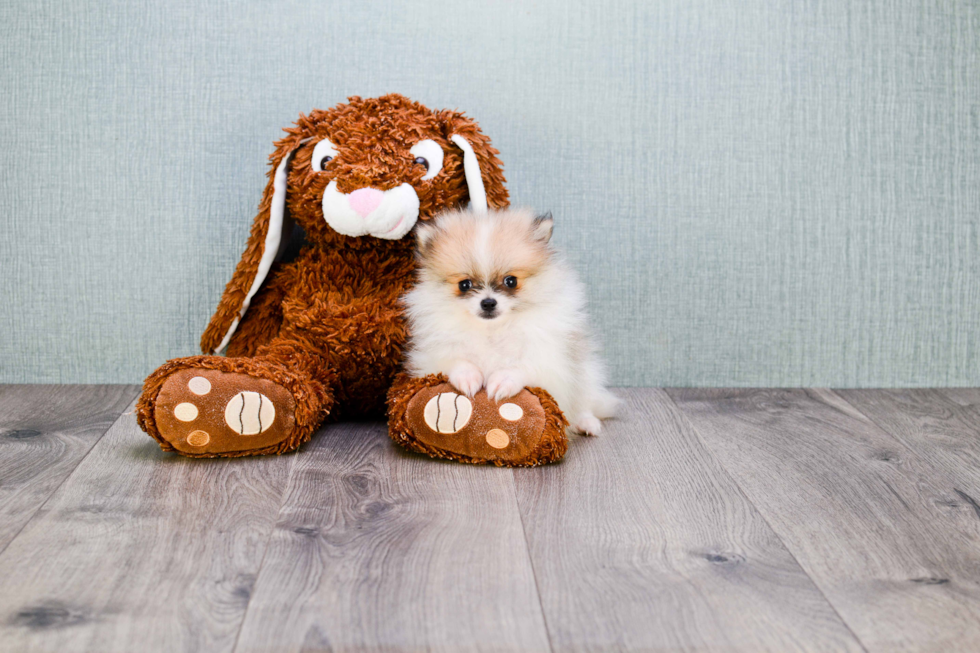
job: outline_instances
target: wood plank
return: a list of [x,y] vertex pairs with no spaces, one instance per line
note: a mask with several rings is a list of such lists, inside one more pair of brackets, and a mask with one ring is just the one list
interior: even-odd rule
[[866,648],[873,651],[976,651],[980,645],[980,520],[964,511],[949,511],[940,506],[954,492],[942,470],[875,424],[834,393],[820,390],[669,390],[670,395],[691,420],[701,436],[811,576]]
[[862,649],[828,602],[661,389],[621,390],[627,401],[620,419],[609,423],[605,434],[597,438],[576,438],[562,464],[516,472],[518,496],[548,628],[556,651],[644,650],[759,651],[839,651]]
[[938,391],[953,401],[962,406],[969,407],[976,411],[980,410],[980,388],[943,388]]
[[431,651],[548,650],[548,642],[525,544],[510,470],[437,461],[403,451],[390,442],[383,424],[339,424],[314,441],[297,462],[240,637],[236,651],[304,651],[421,650]]
[[83,386],[49,385],[0,385],[0,553],[5,548],[121,414],[133,401],[139,391],[139,386],[113,385]]
[[187,459],[161,452],[157,444],[139,430],[133,414],[122,416],[0,556],[0,643],[2,651],[229,651],[233,647],[274,521],[289,469],[296,456],[208,460]]
[[980,518],[980,426],[980,389],[895,389],[891,390],[840,390],[834,391],[878,425],[940,470],[948,482],[948,493],[938,505],[940,509],[964,512],[971,518]]

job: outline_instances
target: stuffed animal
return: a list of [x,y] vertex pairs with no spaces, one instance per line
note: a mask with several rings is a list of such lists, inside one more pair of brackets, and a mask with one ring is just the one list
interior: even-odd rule
[[[465,462],[528,466],[558,460],[566,451],[565,420],[553,399],[541,389],[527,389],[498,407],[483,391],[471,398],[456,393],[444,377],[412,378],[399,370],[407,330],[399,298],[413,282],[415,264],[413,227],[441,211],[466,204],[479,210],[507,207],[508,195],[498,155],[476,123],[458,111],[435,111],[395,94],[372,99],[351,97],[347,103],[301,117],[276,144],[268,181],[244,253],[200,342],[205,355],[170,360],[147,377],[137,408],[138,424],[166,450],[192,457],[231,457],[288,452],[306,442],[327,419],[388,415],[391,439],[418,452]],[[294,224],[306,242],[291,259],[288,252],[295,249]]]

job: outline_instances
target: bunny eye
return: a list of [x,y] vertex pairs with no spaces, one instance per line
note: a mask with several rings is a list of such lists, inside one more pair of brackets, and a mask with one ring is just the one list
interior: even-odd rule
[[415,158],[413,163],[425,166],[427,172],[421,179],[426,181],[433,178],[442,170],[444,154],[442,148],[434,141],[430,139],[426,139],[417,143],[411,148],[410,152]]
[[339,154],[333,144],[328,139],[322,139],[315,147],[311,159],[311,164],[314,171],[319,172],[323,171],[326,164]]

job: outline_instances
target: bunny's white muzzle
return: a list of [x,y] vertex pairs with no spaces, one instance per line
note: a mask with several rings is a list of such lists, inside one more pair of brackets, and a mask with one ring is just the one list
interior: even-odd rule
[[381,191],[370,188],[363,188],[346,195],[338,191],[336,181],[331,181],[324,191],[322,207],[325,220],[332,229],[341,234],[353,237],[368,235],[379,238],[394,240],[400,239],[409,232],[418,220],[420,202],[415,190],[409,183],[404,183],[392,189]]

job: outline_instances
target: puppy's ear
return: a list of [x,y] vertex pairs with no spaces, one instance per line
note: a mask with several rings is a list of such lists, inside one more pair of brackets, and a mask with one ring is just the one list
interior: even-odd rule
[[509,202],[501,161],[497,157],[498,151],[492,147],[490,140],[480,129],[476,122],[457,111],[442,111],[437,115],[443,126],[445,136],[463,151],[464,170],[470,201],[470,208],[478,212],[486,212],[488,208],[499,209],[508,208]]
[[419,222],[415,228],[415,234],[417,251],[422,257],[427,254],[437,232],[437,227],[431,223]]
[[549,210],[547,213],[536,216],[532,224],[532,234],[535,239],[547,244],[552,237],[554,224],[552,214]]
[[[218,353],[227,346],[249,306],[252,299],[262,285],[292,226],[286,215],[286,198],[289,166],[294,153],[308,138],[302,126],[285,129],[288,135],[276,143],[276,150],[270,158],[271,166],[257,216],[254,220],[245,250],[201,339],[201,350],[209,354]],[[303,125],[308,119],[301,115],[298,125]]]

